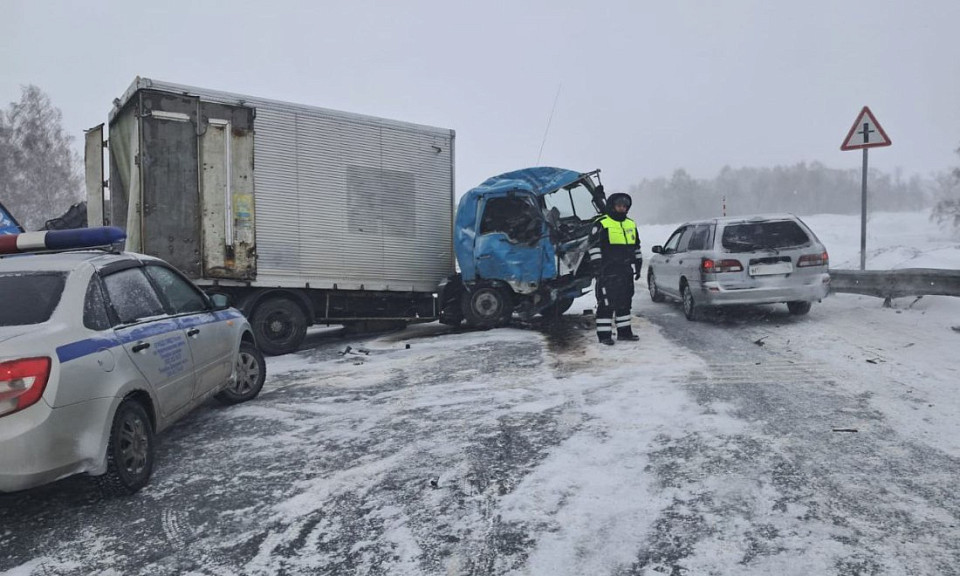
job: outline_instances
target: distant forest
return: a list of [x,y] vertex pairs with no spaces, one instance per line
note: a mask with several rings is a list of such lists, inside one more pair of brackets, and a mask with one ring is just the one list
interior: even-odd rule
[[[683,169],[676,170],[670,178],[647,179],[628,188],[633,200],[632,218],[641,223],[669,223],[721,216],[725,207],[728,216],[762,213],[785,212],[800,214],[832,213],[843,214],[859,213],[861,204],[861,169],[834,169],[817,162],[770,168],[723,168],[715,178],[707,180],[694,179]],[[868,211],[912,211],[930,208],[946,195],[953,195],[957,180],[950,173],[923,179],[916,174],[904,180],[898,172],[893,176],[871,168],[868,175]]]

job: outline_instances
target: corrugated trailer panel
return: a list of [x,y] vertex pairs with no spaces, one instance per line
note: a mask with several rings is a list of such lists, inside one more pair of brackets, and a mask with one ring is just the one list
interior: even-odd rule
[[254,190],[256,210],[256,230],[258,261],[258,281],[270,276],[285,276],[298,269],[301,233],[296,213],[299,203],[297,183],[296,146],[296,118],[294,114],[258,108],[254,126],[255,131],[254,142]]
[[[298,119],[298,140],[297,159],[298,167],[299,212],[295,215],[299,222],[302,234],[299,257],[301,273],[305,276],[326,279],[321,283],[328,285],[335,280],[338,272],[345,269],[344,255],[340,249],[344,242],[344,221],[346,217],[345,196],[338,184],[341,160],[339,154],[340,127],[336,121],[302,115]],[[317,285],[316,279],[311,285]]]
[[144,79],[138,79],[136,86],[198,95],[205,100],[254,107],[256,224],[258,263],[257,285],[302,286],[349,289],[430,291],[453,270],[452,237],[453,167],[454,131]]
[[[380,208],[372,191],[363,194],[359,188],[365,188],[367,184],[350,178],[351,169],[358,166],[375,167],[380,163],[379,137],[380,127],[353,123],[330,118],[322,119],[335,126],[334,130],[319,130],[318,118],[309,118],[302,133],[298,156],[311,172],[301,176],[301,218],[313,233],[304,236],[308,246],[302,254],[304,274],[322,279],[327,283],[338,282],[340,287],[348,288],[371,287],[370,283],[376,281],[383,266],[382,250],[383,242],[380,223]],[[326,255],[336,258],[336,269],[326,266],[325,258],[317,258]],[[322,138],[329,138],[328,142],[321,143]]]

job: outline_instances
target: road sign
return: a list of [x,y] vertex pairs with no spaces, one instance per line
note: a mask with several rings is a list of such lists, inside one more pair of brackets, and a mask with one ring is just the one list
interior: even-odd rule
[[867,193],[868,161],[868,148],[890,146],[892,142],[867,106],[864,106],[853,125],[850,129],[841,147],[843,151],[862,149],[861,204],[861,233],[860,256],[860,269],[865,271],[866,259]]
[[850,129],[840,149],[845,150],[864,149],[874,147],[890,146],[892,142],[878,122],[868,107],[864,106],[853,125]]

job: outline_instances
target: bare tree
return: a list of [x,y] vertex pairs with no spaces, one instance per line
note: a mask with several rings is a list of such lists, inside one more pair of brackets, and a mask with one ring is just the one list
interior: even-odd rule
[[7,110],[0,110],[0,196],[7,207],[28,230],[35,230],[42,226],[45,220],[59,216],[82,197],[81,159],[71,146],[73,138],[63,131],[61,110],[53,106],[48,96],[35,85],[22,87],[21,101],[12,103]]
[[[934,207],[931,214],[931,220],[939,224],[952,227],[956,233],[960,234],[960,167],[956,167],[948,174],[942,174],[936,180],[938,190],[937,194],[941,199]],[[960,155],[960,147],[955,151]]]

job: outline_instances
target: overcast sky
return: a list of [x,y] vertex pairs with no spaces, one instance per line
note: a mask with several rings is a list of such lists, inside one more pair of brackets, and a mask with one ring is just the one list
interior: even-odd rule
[[960,0],[640,1],[558,0],[466,3],[453,1],[322,1],[220,2],[166,0],[161,2],[0,0],[0,104],[18,99],[21,84],[37,84],[63,111],[65,128],[80,141],[83,129],[105,121],[111,103],[139,76],[450,128],[457,131],[457,190],[461,193],[491,175],[536,164],[555,98],[557,102],[539,163],[586,171],[599,167],[609,188],[623,188],[646,177],[668,176],[681,166],[700,179],[713,177],[724,166],[766,166],[818,160],[834,167],[860,167],[860,152],[840,152],[839,146],[862,106],[869,105],[894,145],[871,152],[871,167],[926,175],[960,163],[953,151],[960,145]]

